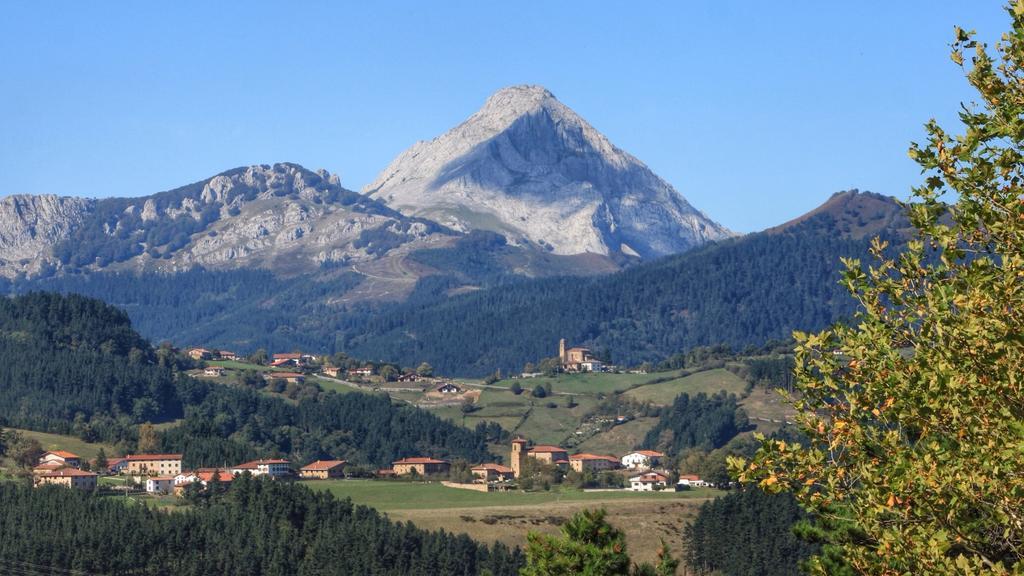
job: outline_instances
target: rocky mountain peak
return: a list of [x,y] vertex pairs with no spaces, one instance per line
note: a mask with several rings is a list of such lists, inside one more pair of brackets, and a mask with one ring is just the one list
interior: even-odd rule
[[534,244],[558,254],[592,253],[650,258],[683,251],[704,242],[730,236],[730,232],[689,205],[684,198],[637,159],[620,149],[542,86],[521,85],[501,89],[486,100],[482,108],[459,125],[433,140],[418,143],[398,156],[364,191],[406,214],[430,218],[458,230],[485,229],[502,233],[514,244]]

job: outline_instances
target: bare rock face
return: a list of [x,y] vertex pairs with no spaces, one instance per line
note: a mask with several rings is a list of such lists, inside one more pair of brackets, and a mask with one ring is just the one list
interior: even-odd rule
[[69,234],[76,229],[93,209],[96,202],[88,199],[50,195],[15,195],[0,198],[0,276],[13,277],[19,273],[36,274],[55,265],[51,249],[53,245],[68,238]]
[[441,227],[408,218],[371,199],[341,187],[339,178],[324,171],[314,172],[297,165],[284,163],[238,168],[185,187],[140,198],[112,198],[96,200],[47,196],[13,196],[0,199],[0,276],[13,278],[21,274],[34,276],[65,268],[92,270],[104,269],[175,272],[201,266],[210,269],[257,267],[292,273],[313,272],[326,263],[350,264],[377,260],[390,252],[403,253],[438,241]]
[[363,191],[405,214],[426,217],[458,230],[485,229],[505,234],[512,243],[540,245],[558,254],[592,253],[650,258],[684,251],[707,241],[730,237],[732,233],[691,206],[676,190],[634,157],[621,150],[541,86],[516,86],[500,90],[488,99],[483,108],[461,124],[430,142],[419,142],[400,155]]

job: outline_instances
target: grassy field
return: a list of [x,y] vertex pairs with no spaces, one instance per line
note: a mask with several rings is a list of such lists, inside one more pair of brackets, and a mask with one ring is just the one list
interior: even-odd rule
[[577,451],[599,454],[612,454],[621,456],[635,447],[641,445],[647,432],[657,424],[657,418],[640,418],[617,426],[588,438],[577,447]]
[[[678,375],[678,371],[672,373],[646,374],[583,373],[579,374],[563,374],[552,377],[541,377],[517,380],[524,390],[530,390],[539,385],[543,386],[550,384],[555,394],[565,393],[590,395],[607,394],[624,391],[633,386],[645,383],[660,377]],[[501,381],[497,385],[507,387],[511,385],[511,381]]]
[[631,555],[638,561],[653,560],[663,538],[678,555],[682,548],[682,532],[686,522],[694,516],[701,503],[722,492],[706,489],[678,493],[586,492],[568,489],[563,491],[486,493],[448,488],[436,483],[414,483],[359,480],[313,481],[305,483],[313,489],[329,491],[337,496],[379,509],[397,521],[411,521],[421,528],[470,534],[474,538],[484,541],[501,541],[510,545],[524,545],[527,533],[533,531],[553,533],[573,514],[584,509],[603,508],[607,510],[610,522],[625,531]]
[[211,360],[206,362],[210,366],[214,366],[232,370],[251,370],[263,372],[264,371],[279,371],[284,370],[274,367],[266,366],[236,361],[226,360]]
[[624,395],[639,401],[649,401],[656,404],[669,405],[680,394],[685,392],[692,395],[703,392],[709,394],[713,394],[721,390],[738,395],[742,394],[746,387],[746,382],[728,370],[720,368],[701,372],[657,384],[646,385],[631,389]]
[[116,454],[113,446],[100,443],[89,443],[73,436],[62,435],[10,428],[29,438],[33,438],[39,441],[44,450],[64,450],[72,452],[84,458],[89,459],[95,458],[101,447],[110,456]]

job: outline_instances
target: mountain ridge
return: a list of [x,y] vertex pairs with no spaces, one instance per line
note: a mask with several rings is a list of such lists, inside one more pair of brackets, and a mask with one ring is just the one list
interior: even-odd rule
[[673,187],[657,176],[639,160],[614,146],[607,138],[541,86],[522,85],[503,88],[488,98],[482,108],[451,130],[431,140],[418,142],[398,156],[363,192],[384,201],[404,214],[425,216],[457,230],[485,229],[505,234],[512,243],[536,244],[558,254],[592,252],[612,256],[617,255],[645,259],[684,251],[706,241],[729,237],[734,234],[693,208]]

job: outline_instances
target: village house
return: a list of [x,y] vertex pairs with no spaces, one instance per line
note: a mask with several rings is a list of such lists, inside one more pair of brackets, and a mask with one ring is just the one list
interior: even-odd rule
[[339,367],[333,366],[325,366],[322,370],[325,375],[335,378],[337,378],[340,376],[342,371]]
[[454,384],[450,382],[445,382],[435,387],[434,391],[441,394],[457,394],[461,392],[460,388]]
[[696,475],[680,475],[677,485],[677,489],[684,489],[700,487],[708,487],[710,484]]
[[344,478],[344,469],[346,465],[346,461],[342,460],[318,460],[300,468],[299,473],[300,477],[304,479],[319,479]]
[[35,486],[51,485],[55,485],[87,491],[94,491],[97,485],[97,474],[72,468],[66,467],[40,474],[35,477]]
[[222,377],[225,371],[222,367],[206,367],[203,371],[203,375],[209,377]]
[[579,473],[587,472],[594,473],[618,468],[620,463],[617,458],[610,456],[583,453],[573,455],[569,458],[571,469]]
[[428,379],[414,372],[409,372],[403,374],[399,376],[397,381],[405,383],[411,383],[426,379]]
[[112,458],[109,458],[107,462],[107,470],[103,472],[110,474],[121,474],[127,466],[127,458],[121,457],[116,457]]
[[263,459],[248,462],[232,467],[230,471],[234,474],[250,473],[253,476],[267,476],[271,478],[278,478],[291,475],[290,461],[282,459]]
[[470,468],[478,483],[501,482],[513,479],[515,475],[513,469],[499,464],[491,463],[486,463]]
[[648,472],[629,479],[632,491],[654,491],[659,487],[663,488],[667,486],[669,478],[665,475],[657,472]]
[[621,462],[623,466],[629,469],[649,469],[654,467],[660,465],[664,457],[663,453],[651,450],[637,450],[622,457]]
[[34,477],[35,477],[68,467],[58,462],[48,462],[43,464],[39,464],[33,468],[32,472]]
[[230,351],[220,350],[218,353],[219,358],[223,360],[238,361],[240,357],[235,353]]
[[355,368],[348,370],[348,374],[354,376],[362,376],[366,377],[374,375],[374,370],[372,366],[366,366],[359,368]]
[[141,454],[137,455],[130,455],[125,458],[125,465],[122,472],[131,475],[172,476],[179,474],[182,468],[182,454]]
[[74,468],[81,468],[81,460],[79,456],[71,452],[59,450],[45,452],[39,459],[39,464],[60,464],[58,465]]
[[279,379],[284,380],[289,383],[301,384],[305,382],[305,375],[300,373],[290,372],[267,372],[264,376],[265,379],[270,380]]
[[306,355],[299,353],[283,353],[279,354],[274,354],[270,365],[275,367],[286,366],[293,366],[300,367],[306,365]]
[[146,479],[146,492],[150,494],[168,494],[172,492],[174,486],[175,478],[174,476],[157,476]]
[[415,472],[421,476],[425,476],[439,474],[447,474],[450,468],[450,464],[448,461],[423,457],[412,457],[393,462],[392,469],[396,475],[402,476]]
[[567,451],[561,447],[548,445],[538,445],[530,449],[526,449],[527,441],[521,438],[517,438],[512,441],[512,449],[510,457],[510,463],[516,478],[521,476],[526,458],[532,458],[538,461],[555,465],[564,470],[567,469],[570,463]]
[[188,356],[194,360],[208,360],[213,358],[213,354],[210,350],[203,348],[197,347],[191,348],[187,351]]
[[234,478],[231,472],[225,469],[211,468],[201,468],[194,471],[183,472],[174,477],[173,482],[176,487],[186,485],[193,483],[198,483],[205,487],[211,482],[215,481],[219,483],[230,483]]

